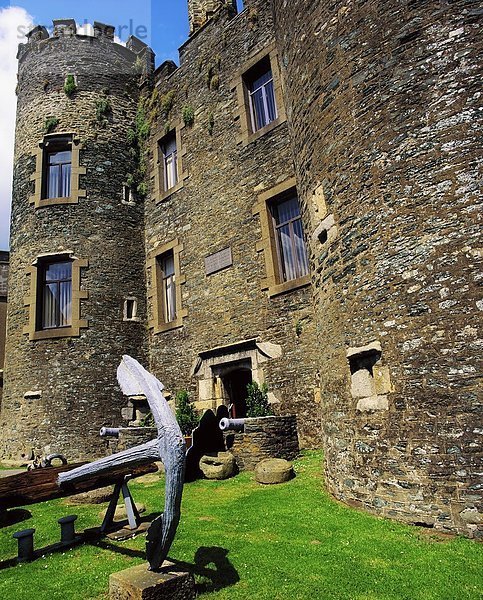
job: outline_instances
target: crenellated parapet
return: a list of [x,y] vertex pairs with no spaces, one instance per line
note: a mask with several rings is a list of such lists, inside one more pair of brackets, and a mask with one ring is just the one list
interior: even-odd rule
[[[132,65],[136,64],[137,72],[150,76],[154,71],[154,61],[155,55],[152,49],[144,42],[132,34],[128,39],[125,46],[116,42],[115,26],[95,21],[92,26],[92,34],[87,36],[85,32],[80,33],[75,19],[54,20],[51,32],[43,25],[37,25],[26,35],[27,43],[19,44],[17,56],[19,63],[19,70],[21,70],[23,61],[30,52],[38,53],[51,48],[53,44],[61,44],[71,40],[76,40],[82,43],[89,43],[95,46],[111,44],[113,53],[122,56],[127,63]],[[108,51],[104,47],[103,52]]]

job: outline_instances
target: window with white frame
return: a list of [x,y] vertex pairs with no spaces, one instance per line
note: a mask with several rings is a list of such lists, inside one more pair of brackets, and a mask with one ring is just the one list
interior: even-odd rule
[[157,257],[157,266],[160,272],[161,289],[159,290],[161,294],[161,302],[163,318],[164,323],[167,324],[176,320],[177,316],[176,287],[176,280],[174,254],[172,250],[171,250]]
[[294,190],[272,201],[270,205],[279,266],[279,282],[284,282],[298,279],[307,275],[309,271],[308,259],[298,198]]
[[245,74],[244,79],[248,95],[252,133],[258,131],[273,121],[277,119],[278,115],[274,89],[274,84],[272,70],[269,57],[267,56],[254,66]]
[[176,132],[174,130],[160,141],[160,148],[162,160],[163,176],[163,188],[165,192],[176,186],[178,182],[178,156],[176,136]]
[[42,199],[69,198],[71,193],[72,155],[72,136],[56,137],[45,144],[43,188]]
[[38,301],[37,305],[38,309],[36,327],[37,330],[57,329],[57,328],[68,327],[72,324],[72,261],[57,261],[53,262],[43,261],[39,265],[38,290]]

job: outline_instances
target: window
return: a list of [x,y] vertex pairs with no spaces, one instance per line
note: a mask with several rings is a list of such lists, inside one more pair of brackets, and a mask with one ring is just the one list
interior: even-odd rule
[[70,149],[46,151],[46,171],[44,180],[45,182],[45,191],[43,195],[43,199],[65,198],[70,197],[71,189],[72,154]]
[[253,214],[259,215],[261,230],[261,239],[257,244],[257,251],[264,253],[266,276],[262,281],[262,290],[267,290],[270,297],[310,284],[308,257],[299,203],[295,186],[295,180],[292,178],[260,195],[256,204],[253,209]]
[[139,322],[138,313],[137,298],[133,297],[129,297],[124,300],[123,313],[123,321],[134,321]]
[[164,324],[170,323],[176,320],[176,287],[174,261],[174,255],[172,250],[156,258],[159,270],[160,268],[161,282],[162,306]]
[[126,300],[126,319],[131,319],[134,317],[136,312],[135,308],[135,300],[131,299],[127,299],[129,300]]
[[245,76],[245,80],[248,92],[250,113],[252,132],[258,131],[276,119],[277,119],[277,110],[274,91],[273,77],[269,57],[266,57],[252,68]]
[[164,191],[168,191],[176,185],[178,181],[177,162],[177,148],[175,131],[164,138],[161,143],[161,151],[163,163],[164,179]]
[[122,192],[122,203],[125,204],[132,204],[133,202],[133,196],[131,187],[127,185],[123,185]]
[[275,44],[254,55],[239,69],[231,83],[231,89],[236,92],[237,102],[235,106],[234,119],[240,123],[240,133],[236,140],[238,144],[247,145],[275,128],[286,121],[286,116],[283,99],[281,78],[278,63],[278,55]]
[[150,313],[148,326],[158,333],[183,326],[183,320],[189,312],[182,307],[182,287],[187,281],[180,271],[180,254],[184,249],[177,239],[171,242],[157,248],[148,255],[147,267],[148,275],[148,308]]
[[183,160],[186,152],[181,145],[182,141],[181,132],[184,126],[177,123],[169,133],[156,140],[153,146],[153,152],[156,159],[154,162],[154,170],[152,174],[156,191],[157,201],[162,201],[183,187],[184,181],[188,176],[187,171],[183,171]]
[[81,300],[88,299],[88,292],[81,289],[81,270],[88,267],[88,261],[74,256],[69,252],[64,253],[44,255],[37,258],[27,272],[30,277],[30,294],[26,299],[29,317],[28,325],[24,329],[24,333],[28,335],[30,340],[41,340],[64,337],[76,337],[80,335],[80,329],[88,327],[88,322],[81,318]]
[[70,326],[72,322],[72,261],[66,261],[64,262],[42,262],[39,270],[40,277],[38,278],[39,288],[39,297],[37,321],[37,329],[40,330],[50,329]]
[[304,276],[308,274],[308,262],[300,211],[298,199],[294,191],[290,196],[285,198],[276,200],[271,205],[271,210],[276,241],[279,266],[280,279],[283,281],[290,281]]
[[78,203],[80,197],[86,197],[86,191],[80,188],[80,176],[86,174],[86,168],[79,165],[80,153],[80,141],[74,134],[47,134],[40,143],[36,155],[36,170],[32,178],[35,183],[34,193],[28,200],[38,208],[52,205]]

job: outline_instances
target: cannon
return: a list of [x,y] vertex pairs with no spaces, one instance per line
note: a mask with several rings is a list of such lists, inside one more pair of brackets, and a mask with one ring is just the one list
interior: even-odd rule
[[236,419],[222,418],[219,423],[219,426],[222,431],[231,431],[242,432],[244,429],[245,419]]
[[108,427],[102,427],[99,433],[100,437],[110,437],[119,438],[119,436],[120,428]]

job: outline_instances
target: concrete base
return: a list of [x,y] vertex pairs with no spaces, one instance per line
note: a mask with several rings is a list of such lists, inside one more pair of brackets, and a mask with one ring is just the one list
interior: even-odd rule
[[194,577],[189,573],[177,570],[173,563],[165,561],[160,572],[148,571],[147,563],[112,574],[109,579],[109,600],[191,600],[196,597]]

